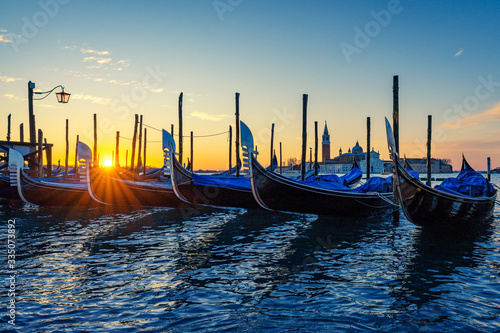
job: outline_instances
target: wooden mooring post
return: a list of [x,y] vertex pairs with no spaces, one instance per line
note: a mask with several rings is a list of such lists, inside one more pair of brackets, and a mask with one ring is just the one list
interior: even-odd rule
[[307,108],[308,96],[307,94],[303,94],[303,109],[302,130],[302,152],[301,159],[302,157],[301,164],[301,180],[304,181],[305,179],[305,175],[306,171],[305,169],[306,161],[307,129]]
[[118,130],[116,133],[116,139],[115,162],[115,167],[119,168],[120,167],[119,156],[119,145],[120,133]]
[[367,117],[367,146],[366,165],[366,178],[367,180],[370,179],[371,163],[371,121],[370,117]]
[[[393,78],[393,132],[395,140],[396,152],[396,159],[399,159],[399,80],[396,74]],[[396,187],[397,182],[396,177],[393,177],[393,186],[394,201],[395,205],[393,211],[393,220],[395,223],[399,222],[399,198]]]
[[491,158],[489,157],[487,157],[487,180],[490,181],[491,181]]
[[132,140],[132,145],[131,162],[131,166],[130,170],[133,174],[134,172],[134,166],[135,152],[136,146],[137,130],[139,118],[139,114],[135,114],[134,131],[133,137]]
[[45,138],[44,137],[45,150],[46,154],[46,158],[47,162],[46,161],[47,169],[47,177],[52,177],[52,145],[48,145],[47,143],[47,139]]
[[194,172],[194,161],[193,163],[194,154],[193,147],[194,149],[194,144],[193,137],[194,139],[193,132],[192,130],[190,133],[190,148],[191,166],[191,171]]
[[75,176],[78,170],[78,149],[79,135],[77,135],[76,138],[76,142],[75,155],[75,159],[74,168],[73,170]]
[[[35,87],[35,83],[34,83],[30,81],[28,83],[28,95],[29,117],[29,123],[30,143],[32,144],[32,148],[33,150],[36,144],[36,130],[35,117],[33,111],[33,90]],[[34,167],[34,162],[33,165]]]
[[68,175],[68,171],[69,153],[69,119],[66,119],[66,133],[65,131],[66,137],[65,135],[66,142],[65,161],[65,177],[69,176]]
[[[36,152],[37,150],[37,133],[35,125],[34,127],[35,121],[35,115],[31,115],[33,116],[29,119],[32,119],[32,122],[30,124],[30,144],[31,144],[30,148],[30,152]],[[37,172],[37,158],[36,154],[31,155],[28,160],[28,164],[30,167],[30,171],[34,174],[38,173]],[[33,123],[33,134],[32,136],[31,129]]]
[[432,128],[432,115],[428,115],[428,119],[427,140],[427,159],[426,164],[427,170],[427,184],[428,186],[432,186],[431,174],[432,174],[431,153],[431,148]]
[[22,122],[20,125],[20,142],[24,142],[24,125]]
[[229,125],[229,174],[231,174],[232,164],[232,127],[233,126]]
[[42,178],[44,174],[43,171],[43,133],[41,129],[39,129],[38,132],[38,162],[38,177]]
[[142,152],[142,135],[143,119],[143,115],[140,115],[139,128],[139,137],[138,146],[137,165],[137,174],[141,173],[140,172],[140,167],[142,163],[141,150]]
[[143,161],[143,175],[146,175],[146,157],[147,139],[147,128],[144,128],[144,145],[143,156],[144,154]]
[[275,125],[276,124],[272,123],[271,132],[270,153],[270,170],[272,170],[273,156],[273,151],[274,135],[274,131]]
[[282,174],[282,142],[280,142],[280,174]]
[[240,145],[240,131],[239,110],[239,101],[240,93],[236,92],[235,95],[235,105],[236,111],[235,109],[236,125],[236,140],[235,144],[236,152],[236,176],[239,177],[240,173],[239,168],[240,170],[240,155],[239,151]]
[[399,155],[399,79],[397,75],[393,77],[393,129],[395,141],[396,149],[396,151]]
[[98,160],[97,158],[98,154],[97,149],[97,114],[94,113],[93,117],[94,123],[94,148],[93,152],[94,160],[94,167],[98,167]]
[[11,114],[9,114],[8,117],[8,122],[7,137],[7,141],[10,141],[11,137]]
[[178,108],[179,128],[179,161],[182,166],[183,160],[183,119],[182,112],[183,96],[183,92],[181,92],[179,96],[178,103]]
[[314,170],[314,174],[317,175],[318,175],[319,172],[318,167],[319,167],[318,160],[318,138],[319,140],[318,133],[318,123],[319,122],[315,121],[315,147]]
[[312,170],[313,168],[312,153],[312,147],[310,147],[310,156],[309,165],[309,169],[307,170]]

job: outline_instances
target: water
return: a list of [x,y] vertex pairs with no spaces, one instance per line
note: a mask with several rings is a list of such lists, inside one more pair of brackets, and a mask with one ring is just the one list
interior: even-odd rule
[[[336,332],[348,331],[447,332],[500,332],[500,209],[496,207],[493,219],[477,232],[460,235],[430,232],[415,226],[402,218],[399,224],[394,225],[390,216],[358,220],[318,217],[314,215],[278,214],[240,209],[208,209],[187,219],[176,209],[149,209],[108,213],[97,209],[66,210],[5,205],[0,207],[1,233],[1,331],[13,328],[8,322],[9,285],[6,279],[10,276],[6,261],[8,220],[16,219],[16,330],[24,332],[131,332],[142,331],[165,332]],[[495,175],[493,181],[500,186],[500,176]]]

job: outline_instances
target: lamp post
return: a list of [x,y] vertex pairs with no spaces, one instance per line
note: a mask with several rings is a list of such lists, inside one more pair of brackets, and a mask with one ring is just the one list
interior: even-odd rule
[[[61,88],[63,91],[56,93],[57,99],[59,103],[67,103],[69,100],[70,94],[64,92],[64,87],[60,85],[57,86],[48,91],[44,92],[34,92],[35,86],[34,82],[28,81],[28,91],[29,113],[29,119],[30,141],[30,151],[33,151],[36,145],[37,141],[36,136],[36,132],[35,119],[33,109],[33,100],[40,100],[44,99],[57,88]],[[34,98],[33,96],[34,94],[41,95],[46,95],[40,98]],[[34,164],[30,167],[33,168]],[[48,166],[49,169],[52,166]]]
[[[57,88],[61,88],[63,90],[55,94],[59,103],[68,103],[70,97],[69,93],[64,92],[64,87],[60,85],[57,86],[48,91],[44,92],[34,92],[35,84],[34,82],[28,81],[28,91],[29,113],[30,140],[30,144],[36,144],[36,133],[35,120],[33,110],[33,100],[40,100],[44,99],[52,92]],[[34,94],[41,95],[46,95],[40,98],[34,98],[33,96]]]

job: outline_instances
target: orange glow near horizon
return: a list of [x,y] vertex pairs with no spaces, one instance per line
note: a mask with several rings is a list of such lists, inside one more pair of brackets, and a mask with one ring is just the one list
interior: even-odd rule
[[[492,169],[500,165],[500,155],[491,150],[487,150],[490,146],[478,149],[456,143],[447,143],[433,142],[432,153],[433,158],[448,158],[452,160],[453,169],[458,170],[461,165],[462,151],[471,165],[477,170],[486,170],[486,157],[492,157]],[[216,139],[210,138],[195,138],[194,147],[194,170],[227,170],[229,166],[229,144],[226,137]],[[155,142],[148,142],[146,166],[157,168],[163,166],[163,158],[161,150],[161,143],[154,137]],[[412,158],[421,158],[426,156],[425,142],[400,141],[400,147],[402,154]],[[107,137],[106,141],[98,137],[98,152],[101,162],[105,167],[112,163],[112,155],[116,145],[110,141],[111,137]],[[299,140],[292,139],[283,142],[283,165],[285,166],[289,158],[294,157],[300,159],[301,152]],[[125,140],[120,143],[119,160],[119,165],[123,167],[130,166],[131,153],[132,149],[131,142]],[[53,140],[53,164],[56,165],[58,160],[64,161],[65,145],[61,140]],[[386,145],[385,138],[380,137],[376,140],[372,139],[372,146],[381,153],[380,158],[384,160],[389,160],[388,152],[385,151]],[[269,163],[270,146],[259,142],[258,148],[259,154],[258,159],[266,167]],[[183,164],[187,165],[187,158],[191,160],[190,143],[189,138],[184,141],[183,154]],[[337,140],[332,142],[331,149],[331,157],[337,156],[340,144]],[[71,167],[74,160],[74,142],[70,141],[69,163]],[[235,140],[233,136],[232,153],[232,166],[235,166]],[[275,138],[274,146],[279,163],[279,139]],[[366,152],[366,141],[360,138],[359,143]],[[308,137],[308,146],[314,147],[314,138]],[[138,152],[136,148],[134,165],[137,165]],[[90,147],[94,147],[90,140],[85,141]],[[345,145],[341,147],[345,152],[350,145]],[[321,162],[321,142],[318,157]],[[306,155],[309,162],[309,147]],[[128,150],[128,161],[124,161]],[[142,159],[145,152],[141,151]],[[345,141],[350,142],[355,140]]]

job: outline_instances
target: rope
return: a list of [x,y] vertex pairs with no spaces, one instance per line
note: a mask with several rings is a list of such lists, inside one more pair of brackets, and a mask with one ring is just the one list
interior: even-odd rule
[[120,136],[120,138],[128,140],[133,140],[131,138],[127,138],[122,136]]
[[[496,199],[489,198],[489,199],[494,200],[496,204],[500,205],[500,200]],[[500,190],[500,187],[495,184],[494,184],[490,182],[490,184],[494,186],[495,187]]]
[[[228,132],[230,131],[226,131],[224,132],[213,134],[208,135],[192,136],[198,138],[205,137],[209,137],[221,135],[230,133]],[[185,137],[191,137],[189,136],[182,136]]]
[[494,199],[490,197],[479,197],[482,199],[487,199],[491,201],[493,201],[497,204],[500,205],[500,200],[498,199]]
[[358,200],[354,200],[357,202],[363,205],[371,208],[375,208],[380,209],[385,208],[390,206],[390,204],[383,206],[375,206],[364,203]]
[[377,191],[377,195],[383,200],[389,203],[389,204],[394,206],[395,207],[401,208],[400,207],[400,205],[394,203],[394,202],[387,198],[383,196],[379,193]]
[[400,205],[395,204],[394,202],[377,192],[375,192],[379,198],[388,203],[388,205],[382,206],[375,206],[364,203],[358,200],[354,200],[357,202],[365,206],[372,208],[385,208],[391,206],[391,205],[395,207],[401,208]]
[[157,131],[160,131],[161,133],[161,130],[148,125],[143,123],[143,126],[153,129]]
[[[214,134],[202,135],[194,135],[193,137],[196,138],[209,137],[221,135],[230,133],[228,132],[230,131],[226,131],[224,132]],[[143,126],[150,128],[154,130],[162,132],[161,131],[161,130],[151,126],[144,123],[143,122]],[[192,137],[190,135],[185,135],[187,136],[183,136],[183,138],[188,138]],[[178,134],[174,134],[174,136],[178,136]]]

